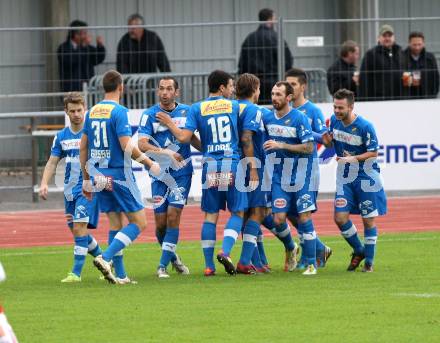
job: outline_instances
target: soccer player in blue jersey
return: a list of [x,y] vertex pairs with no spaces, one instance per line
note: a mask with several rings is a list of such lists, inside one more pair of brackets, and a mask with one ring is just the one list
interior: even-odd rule
[[[182,130],[173,125],[169,127],[174,136],[182,143],[189,143],[195,130],[199,131],[204,159],[202,175],[202,208],[205,216],[201,236],[206,268],[204,274],[208,276],[215,275],[214,250],[216,239],[216,226],[220,210],[227,206],[231,215],[225,227],[222,249],[217,255],[217,259],[224,267],[228,274],[235,275],[236,270],[231,258],[230,254],[243,225],[243,212],[247,205],[246,193],[238,191],[234,185],[236,177],[245,177],[237,174],[240,156],[238,127],[239,105],[236,101],[229,100],[234,90],[232,75],[220,70],[215,70],[208,76],[209,98],[192,105],[188,114],[185,126]],[[155,118],[164,118],[164,114],[157,114]]]
[[63,160],[65,161],[64,194],[65,212],[68,226],[73,234],[74,240],[74,263],[72,271],[68,273],[67,277],[61,280],[61,282],[81,282],[81,273],[88,253],[95,257],[101,254],[101,250],[95,238],[88,232],[88,228],[93,229],[97,227],[99,216],[99,208],[96,199],[88,200],[82,195],[82,177],[79,158],[79,151],[81,136],[83,131],[85,108],[85,104],[84,99],[80,93],[74,92],[68,93],[64,100],[64,108],[70,120],[70,125],[57,133],[53,141],[50,157],[45,167],[42,177],[39,194],[45,201],[48,196],[48,184],[55,173],[58,163]]
[[[263,120],[269,139],[263,144],[267,154],[266,166],[269,160],[273,162],[272,192],[272,209],[274,222],[277,230],[286,224],[286,219],[289,214],[297,218],[298,231],[303,232],[304,244],[304,252],[307,266],[302,275],[316,275],[316,235],[312,220],[312,212],[316,210],[313,174],[313,168],[317,168],[316,163],[313,157],[314,143],[311,127],[305,115],[299,111],[290,107],[293,90],[290,84],[285,81],[280,81],[272,88],[272,100],[274,111],[264,116]],[[299,249],[292,241],[295,252]]]
[[[162,254],[157,271],[158,278],[168,278],[167,266],[170,262],[177,272],[185,275],[189,274],[189,270],[175,252],[178,240],[181,214],[190,190],[193,170],[190,144],[182,144],[172,135],[167,126],[160,123],[156,118],[157,113],[166,113],[178,128],[184,128],[189,110],[189,105],[177,103],[176,99],[179,95],[179,86],[177,81],[170,77],[164,77],[159,82],[157,89],[157,95],[159,99],[159,103],[144,111],[140,120],[138,145],[141,151],[153,153],[157,159],[164,162],[160,163],[165,172],[158,177],[153,176],[151,185],[156,226],[156,236],[162,248]],[[200,142],[194,134],[191,141],[197,149],[201,149]],[[168,164],[168,169],[163,167]]]
[[[317,142],[322,143],[321,138],[322,136],[327,130],[324,117],[319,107],[305,97],[305,92],[307,88],[307,75],[302,69],[296,68],[292,68],[286,72],[285,79],[293,87],[293,94],[292,98],[293,102],[293,107],[306,115],[311,126],[313,135],[315,140],[314,158],[318,160],[317,147]],[[332,255],[332,250],[327,246],[322,243],[318,236],[316,238],[316,249],[317,263],[318,267],[324,267],[328,259]],[[320,177],[319,168],[315,168],[314,183],[316,186],[316,199],[318,194],[319,181]],[[296,268],[303,269],[306,267],[303,253]],[[304,246],[304,241],[302,236],[302,232],[298,231],[298,235],[300,240],[300,245],[303,252]],[[290,216],[289,219],[296,228],[297,226],[295,217]]]
[[[132,128],[129,124],[127,115],[128,109],[118,103],[123,92],[123,82],[121,74],[111,69],[103,76],[103,86],[105,93],[104,100],[92,107],[86,115],[83,134],[80,149],[80,158],[83,175],[83,194],[91,200],[95,191],[101,211],[107,214],[110,223],[109,240],[109,248],[94,259],[94,264],[110,283],[125,284],[132,281],[127,277],[123,263],[122,249],[131,244],[146,227],[146,218],[140,192],[136,184],[131,165],[132,158],[141,163],[155,175],[159,174],[160,167],[140,151],[135,143],[131,141]],[[123,226],[123,214],[127,217],[129,222],[128,226]],[[111,260],[115,268],[116,278],[111,269]],[[93,183],[89,177],[95,178]]]
[[237,273],[252,274],[256,272],[266,272],[270,271],[264,249],[263,242],[263,236],[260,225],[266,215],[267,199],[267,192],[261,190],[264,176],[264,169],[265,153],[263,148],[263,144],[265,140],[265,129],[262,121],[263,109],[256,105],[260,92],[260,81],[256,75],[245,73],[238,78],[236,84],[236,95],[240,108],[240,112],[238,126],[241,143],[242,157],[246,160],[245,164],[248,166],[246,176],[246,184],[249,188],[247,192],[248,206],[243,234],[243,247],[241,256],[237,266]]
[[[335,207],[334,219],[340,230],[342,235],[353,249],[352,257],[347,271],[354,271],[365,258],[363,272],[372,272],[374,260],[376,243],[378,234],[375,219],[378,216],[386,214],[387,210],[386,197],[380,177],[380,170],[376,160],[378,153],[379,145],[373,125],[363,117],[354,113],[354,93],[345,89],[341,89],[334,94],[334,114],[331,118],[329,133],[323,136],[323,142],[327,145],[333,144],[337,153],[338,166],[336,182]],[[364,225],[364,245],[359,239],[355,225],[350,221],[350,214],[360,214]]]

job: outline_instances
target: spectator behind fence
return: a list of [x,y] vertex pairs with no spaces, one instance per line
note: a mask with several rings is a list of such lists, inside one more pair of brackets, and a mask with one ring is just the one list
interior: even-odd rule
[[395,43],[394,29],[389,25],[384,25],[379,29],[378,45],[367,51],[363,58],[360,70],[360,81],[359,91],[360,95],[359,100],[368,100],[370,101],[385,100],[401,99],[402,87],[401,53],[401,47]]
[[[278,36],[274,29],[275,14],[273,10],[265,8],[259,11],[259,21],[264,22],[259,26],[257,30],[248,35],[242,45],[238,66],[238,70],[239,74],[248,73],[255,74],[260,80],[260,86],[261,90],[260,99],[260,103],[265,104],[271,103],[271,92],[274,85],[278,80]],[[293,63],[293,56],[286,42],[284,42],[285,60],[285,70],[291,69]]]
[[356,65],[359,59],[359,47],[357,43],[351,40],[347,40],[341,45],[340,56],[330,67],[327,72],[327,83],[330,94],[332,95],[340,89],[348,89],[357,95],[357,90],[359,83],[359,74]]
[[[121,74],[134,73],[154,73],[159,71],[164,72],[171,72],[170,64],[163,44],[159,36],[154,32],[141,27],[130,27],[125,35],[119,41],[117,49],[117,69]],[[128,17],[128,26],[145,25],[144,18],[139,14],[134,14]]]
[[83,82],[87,82],[95,75],[94,67],[104,61],[106,52],[102,36],[96,36],[96,47],[91,45],[92,39],[86,28],[88,23],[78,20],[74,20],[70,25],[71,28],[68,33],[66,41],[59,46],[57,50],[57,54],[59,66],[60,82],[60,87],[63,92],[82,91],[82,86]]
[[403,90],[403,94],[404,98],[436,98],[439,90],[439,74],[435,56],[425,50],[425,39],[422,32],[411,32],[409,36],[409,46],[403,51],[402,58],[403,76],[402,74]]

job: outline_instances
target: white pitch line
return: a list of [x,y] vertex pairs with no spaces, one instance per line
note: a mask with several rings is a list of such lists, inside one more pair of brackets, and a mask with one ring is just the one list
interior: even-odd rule
[[[71,254],[71,250],[51,250],[53,251],[34,252],[14,252],[0,253],[0,257],[20,256],[39,255],[69,254]],[[438,240],[440,239],[440,235],[437,237],[421,237],[401,238],[381,239],[380,235],[378,240],[379,244],[386,243],[413,241],[419,241]],[[134,245],[129,248],[131,250],[145,250],[147,245],[155,245],[155,242],[142,242]],[[326,240],[325,243],[331,245],[347,244],[342,238],[337,240]],[[196,245],[190,246],[179,246],[178,250],[193,250],[200,249],[200,246]],[[265,240],[265,246],[271,246],[280,245],[281,243],[274,239],[269,241]],[[10,249],[13,250],[14,248]],[[159,252],[159,246],[158,249]]]
[[436,298],[440,297],[440,293],[394,293],[393,296],[403,297],[407,297],[424,298]]

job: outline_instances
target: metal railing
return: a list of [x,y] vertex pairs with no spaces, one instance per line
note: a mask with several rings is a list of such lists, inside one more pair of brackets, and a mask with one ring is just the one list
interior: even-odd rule
[[[167,77],[172,77],[176,79],[179,84],[180,90],[180,102],[188,104],[192,104],[206,97],[208,92],[208,77],[211,72],[196,72],[194,73],[166,73],[144,74],[129,74],[123,75],[125,91],[123,102],[125,106],[131,109],[141,109],[150,107],[156,103],[156,91],[157,85],[162,78]],[[324,102],[330,100],[330,95],[327,88],[326,79],[326,71],[320,67],[315,69],[305,69],[308,77],[308,97],[315,102]],[[104,91],[102,85],[103,75],[97,75],[91,79],[85,92],[87,97],[87,103],[91,105],[95,104],[102,100],[104,96]],[[236,72],[232,72],[231,75],[236,76]]]
[[51,112],[26,112],[0,113],[0,121],[7,119],[15,119],[20,118],[29,119],[29,129],[27,133],[11,134],[4,134],[0,135],[0,145],[6,140],[10,140],[23,139],[30,140],[31,158],[31,184],[27,185],[26,184],[8,185],[0,185],[0,190],[13,190],[28,189],[32,190],[32,199],[34,202],[38,201],[38,195],[35,191],[39,181],[38,169],[39,153],[39,141],[41,138],[54,137],[58,130],[38,130],[37,119],[44,118],[62,118],[66,115],[64,111],[53,111]]

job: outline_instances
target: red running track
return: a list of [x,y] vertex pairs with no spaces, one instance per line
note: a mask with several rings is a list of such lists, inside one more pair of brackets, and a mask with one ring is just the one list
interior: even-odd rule
[[[32,211],[0,212],[0,248],[11,247],[49,246],[60,245],[72,245],[72,238],[70,232],[67,228],[62,210],[52,210],[50,211]],[[401,197],[388,199],[388,215],[378,218],[377,225],[381,232],[411,232],[440,230],[440,197]],[[200,229],[203,221],[203,217],[199,206],[195,205],[186,207],[183,212],[182,218],[180,240],[200,240]],[[332,235],[339,234],[339,230],[333,222],[333,201],[318,201],[319,210],[313,217],[316,230],[321,235]],[[140,242],[155,242],[153,211],[147,208],[148,229],[143,232],[138,240]],[[108,220],[103,214],[100,219],[99,229],[93,234],[99,242],[107,242]],[[226,212],[222,212],[219,221],[217,237],[221,238],[224,225],[228,217]],[[360,216],[353,216],[353,221],[360,227]],[[271,236],[271,233],[265,230],[266,235]]]

